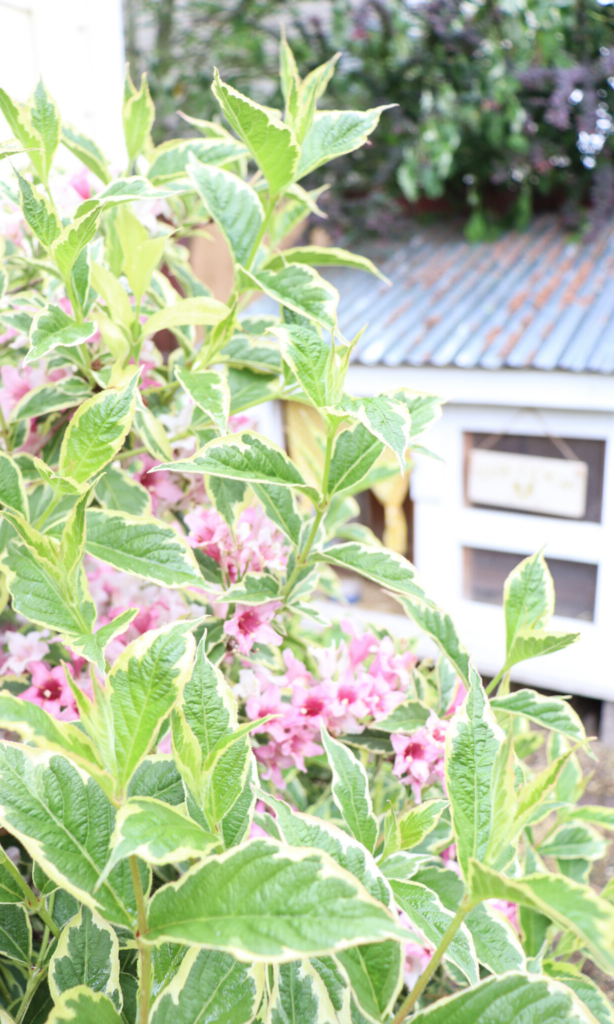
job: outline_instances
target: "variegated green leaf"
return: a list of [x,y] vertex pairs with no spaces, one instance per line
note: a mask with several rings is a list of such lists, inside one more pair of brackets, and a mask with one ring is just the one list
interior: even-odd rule
[[288,963],[277,965],[274,969],[272,990],[266,1018],[267,1024],[321,1024],[333,1024],[336,1018],[335,1012],[326,987],[319,974],[308,960],[296,960]]
[[[27,223],[43,245],[49,248],[61,232],[62,227],[57,214],[46,197],[35,188],[15,170],[19,185],[22,210]],[[40,137],[36,133],[35,139],[40,147]],[[32,151],[31,159],[36,159],[36,154]]]
[[[44,384],[30,390],[17,404],[12,411],[10,419],[14,422],[48,415],[49,413],[67,409],[79,405],[92,395],[89,385],[80,378],[74,376],[48,384]],[[86,326],[91,333],[92,325],[77,325],[73,322],[74,326]]]
[[206,371],[190,372],[178,366],[175,370],[175,375],[185,390],[191,397],[195,403],[215,424],[223,436],[227,431],[227,423],[230,410],[230,392],[227,380],[219,373],[215,371]]
[[412,597],[424,598],[424,591],[418,582],[414,566],[402,556],[388,550],[370,548],[363,544],[352,542],[334,546],[315,556],[315,560],[324,562],[344,568],[353,570],[391,591]]
[[106,185],[110,182],[111,178],[106,159],[96,143],[74,128],[66,124],[62,125],[61,142],[90,170]]
[[541,551],[520,562],[506,579],[504,587],[504,609],[506,625],[506,648],[509,653],[515,636],[520,630],[531,629],[544,629],[554,612],[554,585],[542,552]]
[[156,147],[151,156],[151,161],[148,172],[148,178],[157,183],[166,182],[185,177],[192,160],[202,164],[217,167],[231,163],[248,154],[246,148],[227,133],[218,138],[193,138],[181,140],[169,140]]
[[28,914],[23,906],[12,903],[2,903],[0,907],[0,953],[12,960],[29,966],[32,956],[32,932]]
[[330,466],[328,488],[330,495],[348,493],[353,493],[360,489],[360,485],[371,471],[384,449],[384,444],[360,422],[356,422],[348,429],[344,430],[336,437]]
[[17,513],[27,520],[29,516],[28,500],[21,471],[17,463],[5,451],[0,451],[0,503]]
[[[95,992],[85,986],[78,986],[64,992],[46,1020],[46,1024],[123,1024],[122,1019],[111,1001],[101,992]],[[38,1020],[32,1023],[39,1024]]]
[[115,466],[108,466],[96,484],[95,491],[97,499],[107,510],[124,512],[137,516],[149,516],[151,512],[151,498],[147,489],[125,471]]
[[339,404],[340,413],[348,413],[366,427],[376,438],[393,451],[398,459],[402,473],[406,465],[405,458],[411,435],[411,419],[406,405],[387,395],[382,394],[374,397],[354,398],[345,394]]
[[64,281],[70,281],[71,272],[81,252],[94,238],[97,232],[101,209],[97,207],[77,218],[66,226],[52,244],[50,250]]
[[558,732],[575,742],[583,742],[586,737],[584,727],[579,717],[568,701],[558,697],[541,695],[532,690],[522,689],[506,695],[491,698],[490,704],[495,711],[526,718],[545,728]]
[[284,360],[289,365],[307,396],[316,408],[323,408],[328,404],[327,368],[330,361],[331,349],[316,330],[308,326],[295,325],[272,328],[270,332],[278,338]]
[[576,995],[589,1009],[599,1024],[614,1024],[614,1009],[605,994],[594,981],[579,969],[578,965],[570,963],[562,963],[552,960],[545,960],[543,967],[544,973],[572,990]]
[[197,296],[189,298],[181,299],[151,315],[144,324],[144,330],[146,334],[151,335],[161,330],[176,327],[190,325],[217,325],[229,315],[229,308],[216,299],[203,296]]
[[339,266],[366,271],[387,282],[387,279],[378,269],[372,261],[366,257],[337,247],[325,247],[310,245],[289,248],[285,248],[282,253],[275,253],[267,259],[264,265],[266,269],[277,270],[289,263],[299,263],[317,267],[326,266]]
[[161,585],[174,588],[190,585],[202,585],[202,577],[192,550],[179,533],[163,521],[152,517],[131,515],[121,511],[89,509],[86,517],[87,525],[86,548],[88,553],[112,565],[119,570],[139,576]]
[[50,961],[48,979],[53,1000],[57,1003],[64,992],[82,984],[95,992],[100,992],[107,996],[120,1013],[122,1008],[122,997],[119,978],[120,969],[119,958],[119,945],[116,933],[99,915],[86,906],[81,906],[76,916],[63,929]]
[[365,111],[325,111],[316,113],[310,130],[304,140],[301,149],[301,155],[295,178],[299,180],[321,165],[342,155],[354,151],[363,145],[377,126],[381,113],[389,107],[382,106]]
[[[47,355],[59,346],[72,347],[82,344],[92,337],[96,330],[96,325],[90,322],[78,323],[64,312],[59,306],[49,305],[36,314],[32,322],[30,333],[31,346],[25,358],[25,363],[32,363]],[[31,393],[27,398],[32,398]]]
[[202,199],[206,212],[213,218],[220,228],[227,242],[235,262],[242,264],[249,264],[251,256],[255,254],[255,248],[261,236],[261,231],[264,221],[264,211],[257,193],[250,185],[235,175],[192,158],[189,164],[188,173]]
[[344,744],[332,738],[323,727],[322,732],[322,741],[333,773],[332,790],[335,801],[352,833],[371,853],[374,849],[378,832],[377,822],[373,811],[367,775],[363,765]]
[[257,1013],[263,994],[265,969],[262,964],[241,964],[227,953],[211,950],[190,949],[184,957],[178,971],[154,1002],[149,1020],[153,1024],[202,1024],[206,1021],[233,1024],[249,1024]]
[[136,388],[137,378],[135,374],[125,387],[117,389],[111,388],[96,395],[82,404],[72,418],[64,435],[60,452],[59,471],[61,475],[66,475],[79,484],[89,480],[109,463],[120,449],[130,429],[136,406]]
[[[392,879],[391,883],[397,904],[403,909],[419,932],[437,948],[455,915],[444,907],[438,896],[426,886],[416,881],[401,881]],[[473,940],[464,923],[452,940],[445,954],[463,974],[471,984],[477,984],[479,977],[479,973]]]
[[243,291],[255,288],[263,292],[281,305],[329,330],[336,329],[336,310],[339,299],[337,289],[311,267],[300,264],[289,264],[276,272],[268,269],[252,272],[242,269],[240,279]]

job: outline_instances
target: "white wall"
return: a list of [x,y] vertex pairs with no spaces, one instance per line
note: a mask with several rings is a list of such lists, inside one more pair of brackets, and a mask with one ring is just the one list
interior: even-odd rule
[[[614,701],[614,663],[611,655],[614,614],[614,378],[560,373],[470,371],[426,368],[422,370],[353,367],[349,372],[348,390],[362,395],[404,384],[417,389],[434,392],[449,400],[441,420],[429,432],[424,443],[443,458],[443,463],[420,456],[412,478],[412,497],[414,501],[414,549],[416,566],[427,593],[452,615],[462,639],[473,654],[481,672],[492,677],[502,665],[504,650],[504,622],[501,608],[463,598],[463,547],[529,553],[546,546],[545,556],[599,565],[594,623],[554,616],[551,628],[582,634],[579,642],[566,650],[519,665],[511,672],[514,680],[561,691]],[[467,507],[463,494],[464,432],[528,434],[606,440],[602,523],[594,523]],[[415,632],[409,624],[401,620],[388,624],[406,634]]]
[[[16,100],[25,102],[41,76],[58,104],[64,120],[96,140],[111,160],[123,163],[124,153],[121,117],[124,60],[121,0],[0,0],[0,85]],[[8,129],[0,118],[0,139],[10,136]]]

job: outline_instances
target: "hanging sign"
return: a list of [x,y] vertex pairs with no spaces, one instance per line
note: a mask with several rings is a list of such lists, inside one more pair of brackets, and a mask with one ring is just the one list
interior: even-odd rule
[[581,519],[585,516],[587,496],[588,465],[580,460],[550,458],[502,452],[489,449],[474,448],[469,452],[467,480],[467,498],[473,504],[484,505],[569,518]]

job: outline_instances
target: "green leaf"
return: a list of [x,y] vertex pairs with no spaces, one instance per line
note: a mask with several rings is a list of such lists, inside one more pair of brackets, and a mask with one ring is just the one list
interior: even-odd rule
[[315,958],[311,958],[311,964],[323,980],[334,1008],[337,1013],[339,1022],[349,1020],[350,1008],[350,989],[345,976],[339,965],[332,956],[322,956]]
[[142,328],[147,335],[152,335],[161,330],[176,327],[190,325],[216,325],[226,318],[229,313],[228,307],[218,300],[204,296],[180,299],[172,305],[160,310],[149,317]]
[[250,409],[254,406],[275,398],[279,390],[279,374],[270,374],[258,373],[246,368],[240,369],[228,368],[228,381],[231,393],[231,414],[234,415],[240,412]]
[[491,698],[490,703],[495,712],[503,712],[515,716],[521,716],[543,727],[562,734],[575,742],[583,742],[586,738],[584,727],[579,717],[567,700],[557,697],[541,695],[530,689],[521,689],[505,695]]
[[48,978],[51,994],[56,1004],[67,990],[83,985],[108,997],[118,1011],[122,1009],[122,998],[119,977],[119,943],[115,932],[101,917],[86,906],[82,906],[75,917],[63,929],[50,961]]
[[96,484],[95,489],[96,498],[107,509],[113,511],[122,511],[137,516],[151,516],[151,499],[148,490],[122,469],[112,466],[108,466]]
[[64,435],[60,452],[59,472],[79,484],[89,480],[107,465],[120,450],[131,426],[136,404],[136,391],[137,375],[134,375],[126,386],[120,389],[111,388],[96,395],[82,404],[72,418]]
[[187,172],[202,199],[205,211],[219,226],[227,242],[235,262],[241,264],[247,264],[261,236],[261,231],[264,221],[264,211],[257,193],[251,186],[235,175],[222,169],[205,164],[191,158]]
[[189,458],[155,467],[153,471],[169,469],[185,473],[202,473],[250,482],[278,485],[284,487],[292,487],[312,497],[316,496],[314,489],[308,486],[298,469],[281,448],[254,432],[247,430],[220,438],[215,438]]
[[42,140],[44,157],[44,168],[43,181],[47,181],[55,153],[59,144],[61,127],[60,116],[57,106],[46,90],[42,81],[40,79],[28,104],[31,122],[33,127]]
[[327,549],[322,553],[314,556],[314,560],[324,562],[344,568],[353,570],[389,590],[405,595],[423,598],[425,593],[417,580],[414,566],[400,555],[388,550],[370,548],[363,544],[354,542],[337,545]]
[[215,424],[222,435],[226,434],[228,417],[230,412],[230,392],[227,380],[219,373],[215,371],[208,371],[190,372],[181,367],[176,367],[175,375],[185,390],[192,398],[195,403]]
[[532,821],[536,811],[552,792],[566,763],[571,759],[573,752],[567,749],[533,778],[519,788],[515,818],[513,825],[514,834],[518,834],[528,823]]
[[605,855],[609,845],[597,831],[585,824],[564,824],[551,833],[537,848],[540,856],[549,856],[566,859],[584,859],[592,861],[602,859]]
[[112,840],[112,851],[105,872],[106,876],[121,859],[136,855],[148,863],[160,865],[181,862],[193,857],[200,859],[213,846],[219,844],[219,837],[206,831],[179,810],[157,799],[148,797],[133,797],[123,804],[118,813]]
[[[87,383],[78,377],[74,376],[49,384],[44,384],[32,389],[19,401],[12,411],[10,419],[14,422],[44,416],[52,412],[69,409],[80,404],[91,396],[92,392]],[[92,325],[87,325],[90,332]]]
[[399,849],[411,849],[420,844],[423,840],[436,826],[443,812],[448,805],[447,800],[430,800],[411,808],[397,819],[399,831],[400,845]]
[[51,253],[56,262],[61,275],[65,282],[70,280],[71,271],[79,255],[83,250],[94,238],[97,231],[101,208],[97,208],[79,217],[67,225],[53,242],[50,248]]
[[409,734],[422,727],[428,719],[432,710],[419,700],[406,700],[403,704],[399,705],[386,717],[377,721],[376,728],[389,733],[398,732]]
[[259,289],[281,305],[329,330],[336,329],[336,310],[339,299],[339,294],[332,284],[322,277],[311,267],[299,264],[290,264],[277,271],[266,269],[251,273],[243,267],[239,276],[242,290]]
[[0,904],[0,953],[17,962],[29,965],[32,957],[32,933],[28,915],[24,907],[16,904]]
[[146,145],[155,117],[155,108],[150,93],[146,77],[143,73],[139,90],[135,90],[124,103],[122,115],[124,134],[129,159],[130,163],[141,153]]
[[258,786],[258,777],[257,764],[252,750],[249,751],[249,765],[243,789],[229,810],[220,821],[220,830],[223,840],[224,848],[228,849],[241,843],[247,836],[251,828],[256,801],[253,790]]
[[147,451],[154,459],[162,461],[172,459],[173,455],[169,440],[165,430],[161,422],[145,405],[139,393],[134,420],[134,428],[139,435],[143,444]]
[[369,851],[373,853],[378,833],[377,821],[373,812],[367,774],[362,764],[344,744],[332,738],[323,727],[322,732],[322,740],[333,775],[332,784],[332,791],[335,802],[352,833]]
[[516,634],[522,630],[543,629],[554,613],[555,598],[553,580],[541,551],[520,562],[509,575],[505,581],[503,598],[506,627],[506,649],[509,655]]
[[264,573],[246,573],[240,582],[230,586],[222,595],[224,601],[239,602],[243,604],[261,604],[271,600],[275,600],[281,598],[281,584],[277,577]]
[[[423,884],[413,881],[401,881],[393,879],[391,883],[397,904],[406,912],[412,923],[422,935],[437,947],[455,916],[450,911],[446,910],[438,896]],[[473,941],[466,925],[462,924],[449,946],[446,955],[468,980],[474,986],[479,980],[479,973]]]
[[178,971],[154,1002],[149,1020],[151,1024],[201,1024],[207,1022],[223,1024],[249,1024],[257,1013],[263,994],[265,968],[260,964],[249,965],[238,962],[229,954],[213,950],[190,949],[184,957]]
[[29,153],[30,159],[38,174],[42,178],[44,174],[44,150],[43,141],[38,133],[34,128],[26,110],[22,104],[16,104],[3,89],[0,89],[0,109],[13,133],[16,138]]
[[285,802],[259,790],[256,795],[267,804],[275,813],[275,819],[281,837],[288,845],[323,850],[343,868],[355,876],[362,884],[370,895],[386,905],[391,905],[392,895],[389,884],[385,880],[367,848],[358,840],[352,837],[332,822],[294,810]]
[[545,960],[543,966],[544,973],[572,989],[576,995],[589,1009],[599,1024],[614,1024],[614,1011],[610,1002],[605,994],[592,979],[582,972],[576,964],[568,963],[560,963],[553,960]]
[[562,818],[589,822],[611,831],[614,831],[614,808],[601,806],[585,805],[580,805],[559,811]]
[[[240,510],[245,506],[245,496],[247,487],[245,483],[220,477],[211,477],[206,479],[206,486],[207,492],[215,508],[230,525],[234,525]],[[220,571],[218,582],[222,583],[222,576]],[[279,488],[284,494],[291,493]]]
[[269,331],[277,337],[284,360],[289,365],[307,396],[315,408],[323,408],[328,404],[327,383],[327,370],[331,354],[331,348],[314,329],[308,326],[293,325],[273,328]]
[[379,395],[374,397],[354,398],[346,394],[339,404],[339,409],[344,413],[348,413],[366,427],[376,438],[393,451],[399,461],[401,472],[404,472],[406,466],[405,454],[410,442],[411,426],[411,419],[405,404],[397,401],[389,395]]
[[268,182],[271,198],[276,197],[293,180],[299,159],[299,148],[291,129],[272,116],[260,105],[250,100],[222,81],[216,68],[212,90],[227,120],[246,145]]
[[441,416],[442,399],[434,395],[413,391],[407,387],[395,392],[391,392],[391,396],[406,405],[411,418],[411,436],[412,440],[419,435]]
[[95,992],[85,986],[78,986],[63,993],[59,1001],[48,1016],[46,1024],[122,1024],[122,1020],[112,1003],[102,992]]
[[377,126],[382,112],[390,107],[390,104],[364,111],[326,111],[316,113],[312,126],[304,140],[301,149],[301,154],[296,173],[296,180],[299,180],[321,165],[342,155],[360,148]]
[[106,185],[111,181],[111,176],[106,159],[96,143],[71,126],[62,125],[61,142],[90,170]]
[[264,269],[277,270],[288,264],[295,263],[312,266],[341,266],[368,272],[387,282],[387,278],[382,274],[371,260],[364,256],[334,247],[306,246],[288,248],[279,253],[272,254],[266,261],[264,265]]
[[346,872],[324,853],[288,848],[268,839],[249,841],[190,869],[178,882],[167,885],[157,891],[150,902],[148,942],[176,941],[220,949],[257,961],[281,962],[387,938],[404,938],[406,934],[395,922],[390,911],[373,899],[353,876]]
[[114,808],[98,784],[79,770],[65,757],[15,744],[3,743],[0,747],[0,819],[9,832],[16,837],[49,877],[76,898],[98,912],[109,921],[132,928],[136,922],[136,908],[130,870],[126,863],[119,864],[94,897],[95,886],[105,865],[115,817]]
[[141,758],[150,750],[162,721],[169,713],[191,672],[194,655],[194,641],[190,631],[196,623],[192,622],[178,622],[143,634],[127,646],[115,661],[107,680],[107,693],[113,720],[113,733],[116,776],[120,787],[124,788]]
[[167,755],[153,754],[141,762],[131,777],[127,792],[129,797],[151,797],[162,801],[172,806],[183,804],[185,800],[185,793],[180,775],[171,757]]
[[111,622],[101,627],[94,634],[84,634],[71,638],[71,648],[75,653],[79,653],[88,660],[96,664],[102,673],[105,669],[104,650],[115,638],[125,632],[138,613],[138,608],[129,608],[113,618]]
[[38,239],[45,247],[49,248],[61,232],[62,228],[59,218],[47,199],[15,170],[18,179],[21,197],[21,205],[24,216],[28,224]]
[[565,931],[570,930],[578,936],[600,968],[610,974],[614,971],[614,906],[601,898],[589,887],[577,883],[562,875],[548,874],[532,874],[520,879],[509,878],[472,860],[469,873],[469,890],[474,901],[493,898],[509,900],[544,914]]
[[490,977],[472,988],[442,999],[412,1016],[412,1024],[475,1024],[492,1024],[495,1011],[497,1024],[511,1024],[525,1020],[534,1024],[594,1024],[594,1019],[573,993],[565,985],[539,976],[511,972],[503,977]]
[[330,466],[328,491],[330,495],[346,493],[353,493],[360,488],[360,484],[367,476],[384,450],[384,444],[377,438],[360,422],[356,422],[348,429],[344,430],[336,437]]
[[296,547],[299,543],[303,520],[297,510],[293,493],[291,489],[270,484],[252,484],[252,488],[257,498],[261,501],[268,516],[284,533]]
[[[96,325],[88,322],[78,324],[59,307],[51,305],[39,311],[35,316],[32,322],[30,334],[31,345],[24,360],[26,364],[32,363],[47,355],[59,346],[72,347],[82,344],[92,337],[96,330]],[[27,397],[31,399],[31,392]]]
[[88,553],[114,566],[120,570],[134,574],[164,586],[176,588],[188,585],[202,585],[202,580],[192,550],[184,539],[170,525],[152,517],[131,515],[120,511],[90,509],[87,514],[87,526],[86,549]]
[[282,367],[280,353],[277,345],[269,343],[265,339],[253,340],[247,334],[237,333],[225,346],[220,355],[231,367],[247,367],[257,372],[280,374]]
[[468,651],[459,639],[454,623],[449,615],[425,600],[419,600],[414,597],[396,597],[406,614],[414,620],[424,632],[429,635],[452,664],[465,684],[469,686],[469,678],[472,668]]
[[69,636],[78,636],[90,630],[95,618],[95,609],[87,591],[87,581],[83,570],[79,576],[79,587],[77,593],[67,594],[65,577],[57,567],[46,559],[39,556],[34,548],[27,544],[11,539],[5,557],[5,567],[7,571],[7,584],[15,610],[32,622]]
[[[27,884],[24,878],[21,886],[13,873],[13,870],[22,877],[4,852],[0,864],[0,904],[14,904],[24,902],[24,896],[27,891]],[[11,866],[11,870],[6,866],[8,861]],[[36,886],[36,880],[34,877],[33,881]]]
[[148,174],[150,180],[158,183],[184,177],[193,161],[205,165],[218,166],[234,162],[247,154],[246,147],[227,134],[220,138],[170,140],[159,145],[152,153]]
[[308,960],[296,960],[289,963],[277,965],[274,969],[273,984],[266,1018],[273,1024],[320,1024],[336,1021],[336,1015],[326,987],[321,977]]
[[22,474],[18,465],[5,451],[0,451],[0,503],[17,513],[27,520],[29,516],[28,501]]
[[564,649],[579,639],[580,633],[572,634],[547,630],[529,629],[531,630],[517,630],[507,654],[504,666],[505,670],[522,661]]
[[404,960],[402,948],[398,942],[389,941],[382,943],[355,947],[338,953],[335,958],[341,966],[349,981],[353,997],[362,1012],[369,1015],[370,1020],[378,1021],[387,1019],[392,1010],[403,984],[403,972]]
[[491,841],[494,805],[497,794],[493,792],[492,779],[499,750],[506,738],[502,729],[497,725],[477,672],[471,666],[469,692],[461,709],[452,719],[447,732],[446,787],[450,802],[452,821],[457,849],[457,857],[465,878],[467,878],[470,857],[483,859]]
[[0,693],[0,723],[2,728],[18,733],[22,739],[42,747],[67,754],[78,763],[99,763],[97,756],[90,739],[75,724],[58,721],[42,708],[35,704],[17,697],[3,689]]
[[116,276],[104,266],[96,262],[92,262],[91,267],[92,284],[106,305],[114,320],[127,329],[132,325],[135,313],[127,293]]

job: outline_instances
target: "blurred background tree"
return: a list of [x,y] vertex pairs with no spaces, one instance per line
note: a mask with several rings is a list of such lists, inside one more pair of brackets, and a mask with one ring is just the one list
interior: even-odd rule
[[276,82],[278,37],[283,22],[302,69],[306,72],[340,50],[343,54],[327,96],[327,104],[339,108],[397,103],[397,107],[385,114],[371,146],[340,160],[309,184],[331,185],[321,202],[329,214],[333,232],[394,234],[404,230],[400,212],[439,215],[457,211],[465,216],[467,237],[478,240],[495,236],[502,228],[527,224],[535,209],[558,208],[570,228],[596,224],[614,208],[614,5],[591,0],[327,0],[126,0],[126,52],[135,70],[147,70],[159,113],[156,140],[192,133],[175,111],[209,119],[215,109],[209,87],[212,66],[218,66],[224,78],[262,103],[281,105]]

